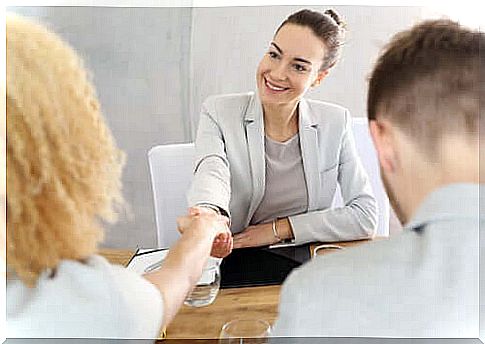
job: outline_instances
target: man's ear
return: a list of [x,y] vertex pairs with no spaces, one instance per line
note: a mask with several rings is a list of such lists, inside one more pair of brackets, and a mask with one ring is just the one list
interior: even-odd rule
[[312,84],[311,85],[312,88],[314,88],[320,85],[321,81],[328,75],[329,71],[329,69],[325,69],[327,70],[319,71],[316,78]]
[[397,160],[396,159],[396,154],[395,150],[393,137],[394,133],[393,128],[391,124],[388,120],[384,119],[378,120],[369,120],[369,128],[372,139],[377,153],[378,159],[382,169],[387,172],[391,173],[395,172]]

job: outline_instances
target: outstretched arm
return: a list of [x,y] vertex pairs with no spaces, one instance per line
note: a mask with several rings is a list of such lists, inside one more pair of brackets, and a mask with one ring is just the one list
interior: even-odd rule
[[156,286],[160,291],[162,295],[164,307],[164,311],[163,326],[168,325],[175,315],[182,304],[187,294],[200,278],[204,266],[209,256],[214,239],[220,234],[227,232],[227,218],[210,213],[205,213],[201,212],[199,213],[182,217],[178,219],[178,226],[182,234],[181,238],[171,248],[160,269],[144,275],[145,278]]

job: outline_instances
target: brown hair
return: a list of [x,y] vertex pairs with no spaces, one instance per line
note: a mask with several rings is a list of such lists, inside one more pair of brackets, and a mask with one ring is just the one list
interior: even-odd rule
[[116,220],[116,208],[123,204],[120,181],[124,155],[118,150],[101,114],[95,91],[81,61],[73,50],[56,35],[40,25],[19,17],[9,15],[6,22],[7,97],[7,263],[27,286],[33,286],[42,272],[54,268],[64,259],[82,260],[95,252],[97,244],[103,237],[100,220],[111,221]]
[[390,119],[418,142],[428,148],[427,151],[435,153],[438,148],[436,143],[447,133],[456,133],[476,138],[478,131],[479,93],[479,70],[480,48],[485,46],[484,34],[465,28],[453,21],[441,19],[422,22],[410,29],[397,34],[388,44],[379,58],[370,78],[367,104],[369,120],[375,120],[379,115]]
[[310,28],[315,35],[322,40],[326,48],[326,53],[323,61],[320,70],[324,70],[330,68],[336,64],[340,56],[342,46],[344,42],[345,30],[345,24],[339,15],[334,10],[330,9],[326,10],[323,14],[319,12],[306,9],[304,9],[290,15],[288,18],[283,21],[275,32],[275,36],[284,25],[289,24],[299,25]]

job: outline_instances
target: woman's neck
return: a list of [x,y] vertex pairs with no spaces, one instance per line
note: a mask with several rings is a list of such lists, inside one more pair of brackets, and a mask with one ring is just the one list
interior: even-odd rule
[[275,105],[263,105],[264,120],[265,134],[273,140],[281,142],[285,142],[292,137],[298,132],[298,107],[299,101],[293,104]]

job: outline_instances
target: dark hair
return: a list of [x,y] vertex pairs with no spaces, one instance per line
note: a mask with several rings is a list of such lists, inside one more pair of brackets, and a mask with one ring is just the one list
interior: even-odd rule
[[422,22],[410,29],[397,34],[389,43],[379,58],[370,78],[367,104],[369,120],[374,120],[379,116],[386,116],[431,151],[435,153],[438,148],[436,142],[446,133],[458,133],[475,136],[478,132],[480,46],[485,48],[485,37],[483,33],[465,28],[450,20],[441,19]]
[[311,29],[315,35],[321,39],[326,46],[327,50],[320,70],[325,70],[335,65],[340,55],[341,47],[344,43],[345,29],[345,24],[338,14],[334,10],[329,9],[322,13],[306,9],[304,9],[290,15],[287,19],[284,20],[275,32],[275,36],[284,25],[289,24],[293,24],[307,27]]

